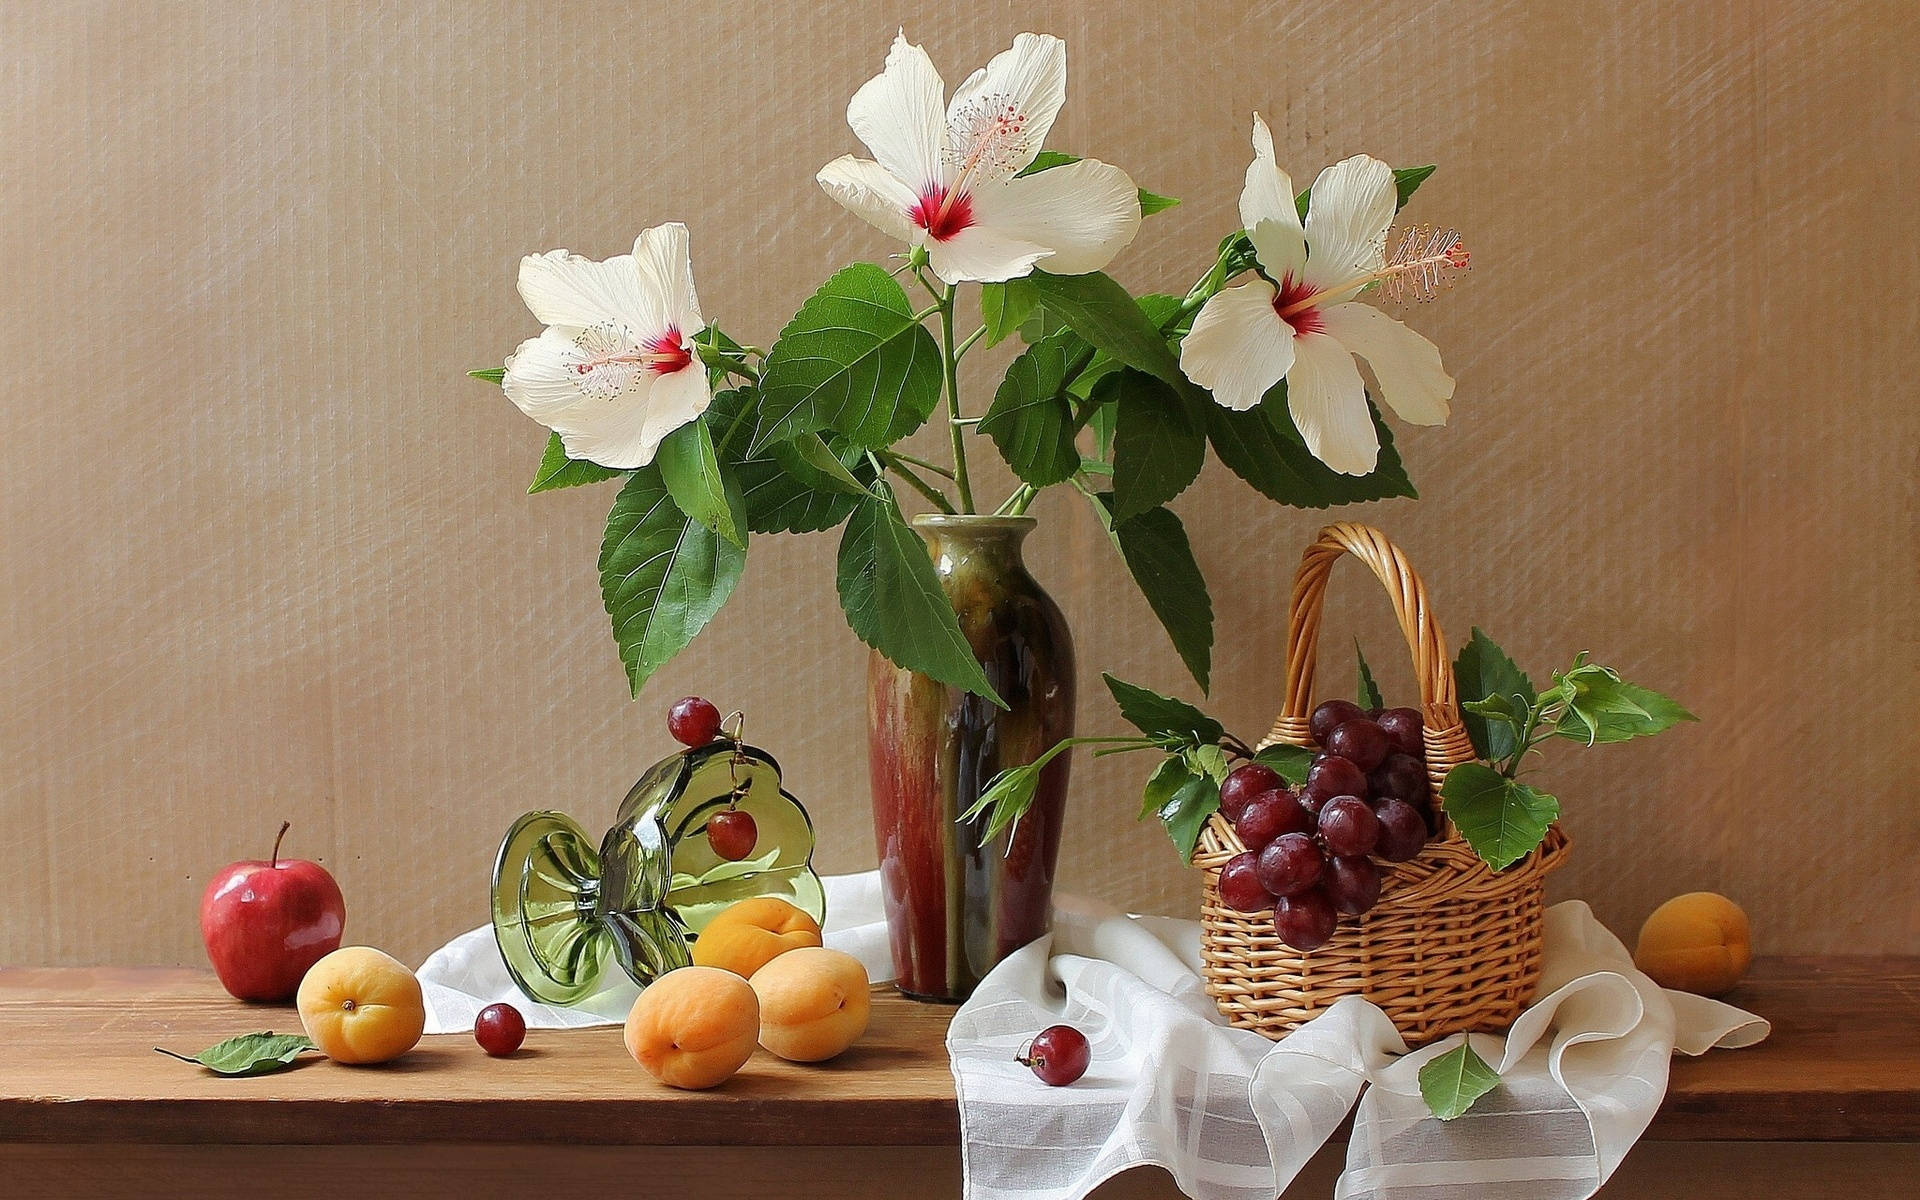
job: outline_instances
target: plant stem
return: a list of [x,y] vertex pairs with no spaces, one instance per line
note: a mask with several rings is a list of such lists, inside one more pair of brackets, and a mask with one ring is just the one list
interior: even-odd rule
[[894,456],[888,456],[887,467],[891,470],[932,503],[944,514],[953,515],[955,510],[944,494],[921,478],[901,462],[892,460]]
[[749,405],[743,405],[740,412],[735,415],[716,447],[716,456],[724,456],[725,452],[731,444],[733,439],[749,414],[753,411],[753,407]]
[[955,357],[957,361],[987,332],[985,326],[981,326],[965,337],[955,349]]
[[892,450],[886,450],[885,456],[931,472],[951,481],[954,477],[952,471],[947,468],[936,463]]
[[954,468],[954,476],[961,511],[971,514],[975,509],[965,455],[964,432],[960,422],[963,416],[959,400],[957,376],[958,358],[955,352],[953,308],[957,287],[950,284],[946,289],[937,308],[940,314],[946,391],[949,414],[949,428]]

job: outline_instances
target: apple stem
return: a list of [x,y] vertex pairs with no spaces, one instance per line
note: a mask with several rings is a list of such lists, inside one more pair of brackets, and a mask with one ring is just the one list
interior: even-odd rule
[[286,833],[290,828],[290,821],[284,821],[275,840],[271,857],[270,868],[276,869],[282,841]]

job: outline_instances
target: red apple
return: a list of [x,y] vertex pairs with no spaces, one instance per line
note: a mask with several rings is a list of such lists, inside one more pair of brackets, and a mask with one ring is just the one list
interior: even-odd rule
[[200,924],[207,953],[221,982],[232,995],[242,1000],[282,1002],[292,1000],[305,973],[316,961],[340,946],[345,910],[343,896],[333,876],[316,862],[279,858],[280,843],[291,823],[283,823],[270,861],[239,861],[217,872],[202,896]]

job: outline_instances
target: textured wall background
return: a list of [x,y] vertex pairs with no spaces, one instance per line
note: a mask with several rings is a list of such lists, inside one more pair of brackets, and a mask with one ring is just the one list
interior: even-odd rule
[[[1920,339],[1916,23],[1908,3],[1361,4],[1299,1],[1264,5],[693,5],[8,5],[0,8],[0,360],[7,368],[0,476],[0,962],[194,961],[195,907],[207,871],[264,852],[285,816],[291,853],[324,859],[349,895],[349,936],[413,956],[483,918],[491,851],[513,814],[544,805],[603,820],[636,773],[666,749],[663,706],[689,690],[744,708],[818,818],[826,869],[869,865],[859,648],[833,604],[830,540],[762,539],[738,596],[698,643],[630,704],[600,610],[593,562],[610,488],[523,496],[545,435],[463,370],[493,363],[536,328],[512,291],[519,254],[562,245],[598,257],[623,251],[644,224],[687,219],[707,312],[762,344],[832,267],[891,249],[811,184],[817,166],[856,146],[842,113],[904,17],[953,83],[1027,27],[1070,40],[1070,99],[1051,144],[1110,160],[1186,204],[1151,221],[1114,272],[1131,285],[1184,289],[1232,222],[1253,108],[1266,113],[1296,181],[1350,152],[1442,165],[1408,215],[1460,225],[1476,256],[1466,284],[1415,316],[1460,380],[1452,428],[1397,431],[1424,500],[1355,509],[1399,537],[1428,575],[1451,635],[1482,624],[1539,675],[1583,648],[1687,702],[1706,722],[1644,745],[1562,754],[1552,776],[1579,848],[1556,891],[1586,897],[1623,934],[1670,893],[1714,887],[1749,906],[1763,950],[1920,950],[1920,824],[1914,805]],[[1276,706],[1286,579],[1322,515],[1277,510],[1214,466],[1180,503],[1213,586],[1221,633],[1212,708],[1256,733]],[[1067,497],[1047,497],[1031,558],[1074,622],[1084,667],[1181,689],[1181,667],[1094,526]],[[1132,823],[1138,763],[1079,764],[1064,883],[1140,909],[1187,912],[1198,890],[1157,828]],[[1347,681],[1346,636],[1363,636],[1394,695],[1410,686],[1380,597],[1354,568],[1336,580],[1327,664]],[[1118,720],[1090,687],[1085,727]]]

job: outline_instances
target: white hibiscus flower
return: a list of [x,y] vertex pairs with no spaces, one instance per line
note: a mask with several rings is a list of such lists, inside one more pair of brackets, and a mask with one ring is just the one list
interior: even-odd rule
[[712,398],[707,376],[692,339],[706,327],[693,286],[687,228],[675,222],[644,230],[631,253],[597,262],[560,249],[522,259],[518,291],[537,320],[549,326],[540,336],[526,341],[506,360],[504,392],[526,415],[559,434],[569,456],[614,469],[632,469],[650,464],[662,439],[706,410]]
[[1360,155],[1327,168],[1316,178],[1304,227],[1298,215],[1291,180],[1276,162],[1271,132],[1256,113],[1253,134],[1255,157],[1247,171],[1239,212],[1265,277],[1222,290],[1203,305],[1181,347],[1182,370],[1229,409],[1247,410],[1284,377],[1290,414],[1313,455],[1341,474],[1365,475],[1375,469],[1379,448],[1355,354],[1368,361],[1384,403],[1402,418],[1419,426],[1445,424],[1454,387],[1433,344],[1375,307],[1352,302],[1369,284],[1407,282],[1418,292],[1467,259],[1453,234],[1411,237],[1389,263],[1384,243],[1396,209],[1396,184],[1386,163]]
[[967,79],[945,105],[943,80],[922,48],[896,36],[882,73],[858,89],[848,107],[848,123],[878,161],[842,156],[819,171],[818,182],[839,202],[883,231],[915,246],[925,246],[933,272],[944,282],[997,282],[1027,276],[1037,265],[1054,274],[1081,274],[1101,269],[1134,239],[1141,219],[1137,188],[1123,170],[1087,159],[1016,178],[1037,156],[1066,95],[1066,50],[1059,38],[1022,32],[1011,46]]

